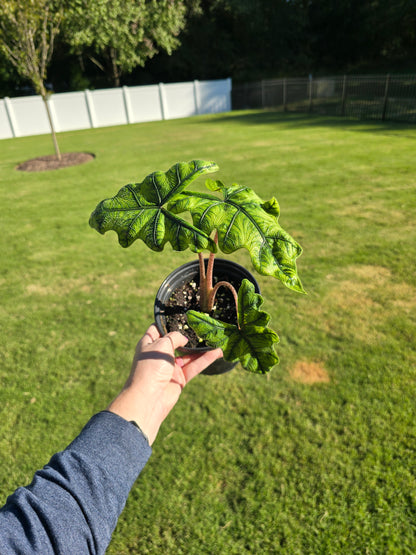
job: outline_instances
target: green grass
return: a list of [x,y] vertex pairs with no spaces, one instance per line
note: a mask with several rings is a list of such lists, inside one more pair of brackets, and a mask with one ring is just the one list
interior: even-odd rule
[[[282,362],[267,377],[250,375],[238,369],[219,377],[200,376],[189,385],[155,441],[152,458],[133,489],[108,551],[113,555],[154,553],[195,554],[285,553],[289,554],[416,553],[416,345],[416,194],[416,129],[412,126],[353,122],[321,117],[258,112],[237,113],[60,134],[61,150],[95,152],[95,162],[48,173],[31,174],[14,171],[18,162],[51,152],[50,136],[0,141],[1,208],[0,323],[0,504],[16,486],[25,484],[55,451],[63,449],[93,413],[104,408],[124,382],[135,344],[152,319],[154,296],[161,281],[175,267],[193,258],[192,253],[152,253],[140,242],[125,250],[118,246],[115,234],[101,236],[88,227],[88,216],[100,199],[114,195],[123,184],[141,179],[155,169],[166,169],[178,160],[213,159],[220,165],[219,179],[253,186],[264,199],[275,195],[281,204],[281,223],[305,248],[298,266],[308,297],[291,292],[271,278],[258,277],[274,327],[282,338],[277,350]],[[246,254],[238,251],[232,259],[252,267]]]

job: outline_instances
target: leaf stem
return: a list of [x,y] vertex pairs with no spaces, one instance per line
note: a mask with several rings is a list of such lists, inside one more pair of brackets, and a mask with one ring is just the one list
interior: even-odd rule
[[205,312],[207,311],[208,292],[207,289],[207,279],[205,269],[205,263],[203,253],[199,251],[198,255],[199,261],[199,267],[200,281],[199,285],[200,295],[200,306],[202,311]]
[[207,311],[208,313],[212,311],[214,306],[215,298],[219,288],[221,287],[225,287],[229,289],[233,295],[236,310],[237,314],[237,323],[238,329],[240,329],[238,315],[238,296],[237,292],[231,283],[224,281],[219,281],[215,286],[210,292],[209,294],[207,306],[208,310]]
[[[214,253],[210,252],[207,265],[207,269],[205,271],[205,263],[202,252],[198,253],[199,261],[200,283],[200,306],[202,311],[209,314],[213,309],[216,295],[220,287],[227,287],[231,292],[234,299],[237,316],[237,324],[239,328],[238,319],[238,294],[232,284],[226,281],[220,281],[213,287],[213,274],[215,257]],[[218,231],[215,231],[214,242],[218,245]]]
[[[202,312],[210,312],[209,305],[209,301],[210,295],[213,289],[213,272],[215,256],[214,252],[210,252],[208,260],[206,272],[205,269],[205,264],[202,252],[198,253],[199,261],[200,283],[200,304]],[[218,244],[218,231],[216,231],[214,239],[215,244]]]

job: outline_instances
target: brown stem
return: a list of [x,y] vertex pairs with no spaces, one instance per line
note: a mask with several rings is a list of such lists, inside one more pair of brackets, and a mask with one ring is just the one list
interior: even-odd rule
[[202,252],[199,252],[198,255],[199,263],[200,281],[205,281],[206,277],[205,271],[205,267],[204,260]]
[[[215,254],[212,252],[210,252],[207,267],[207,289],[208,293],[210,293],[212,289],[213,285],[213,270],[214,266]],[[215,244],[218,245],[218,233],[217,229],[215,233],[214,240]]]
[[237,292],[233,286],[229,282],[221,281],[216,284],[214,288],[210,291],[208,299],[207,308],[208,308],[207,312],[211,312],[213,310],[216,294],[219,288],[223,286],[229,289],[233,295],[237,314],[237,324],[239,328],[238,319],[238,296]]
[[207,265],[206,279],[207,283],[207,290],[210,292],[212,290],[213,284],[213,272],[215,256],[214,253],[210,252]]
[[200,282],[199,286],[200,300],[200,306],[202,311],[206,313],[208,299],[207,284],[204,259],[202,252],[198,253],[199,265]]
[[[205,266],[204,259],[202,253],[198,253],[199,260],[200,282],[200,307],[203,312],[209,312],[213,308],[209,309],[210,300],[209,302],[211,293],[213,289],[213,270],[214,266],[215,254],[210,252],[207,265],[207,269],[205,272]],[[214,242],[218,245],[218,232],[215,232]]]

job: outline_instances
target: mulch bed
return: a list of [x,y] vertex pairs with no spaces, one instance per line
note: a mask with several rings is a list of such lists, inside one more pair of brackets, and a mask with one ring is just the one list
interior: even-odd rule
[[54,155],[43,156],[28,160],[19,165],[16,169],[20,171],[34,172],[55,170],[58,169],[87,163],[95,158],[94,154],[82,152],[73,152],[69,153],[63,153],[60,160]]

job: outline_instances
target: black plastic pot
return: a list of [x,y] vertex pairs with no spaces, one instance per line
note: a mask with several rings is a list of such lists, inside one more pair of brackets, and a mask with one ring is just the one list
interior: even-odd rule
[[[179,289],[194,279],[199,282],[199,261],[195,260],[179,267],[170,274],[163,282],[160,287],[156,296],[154,309],[155,321],[157,327],[162,336],[168,333],[166,318],[166,304],[169,300],[173,292]],[[232,279],[238,283],[241,283],[243,279],[248,279],[254,284],[256,293],[260,293],[258,283],[250,272],[242,266],[229,260],[215,258],[213,274],[227,280]],[[224,373],[233,369],[237,363],[229,363],[222,358],[217,360],[201,373],[208,375],[215,375]],[[210,347],[196,348],[189,348],[185,347],[180,350],[186,353],[196,353],[210,350]],[[204,265],[207,265],[207,258]]]

